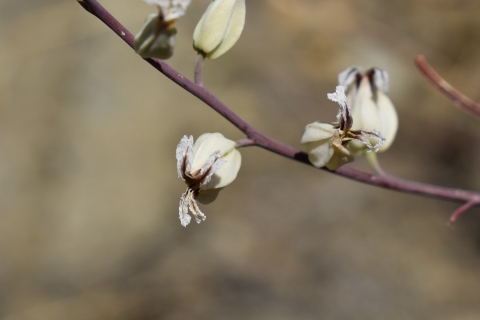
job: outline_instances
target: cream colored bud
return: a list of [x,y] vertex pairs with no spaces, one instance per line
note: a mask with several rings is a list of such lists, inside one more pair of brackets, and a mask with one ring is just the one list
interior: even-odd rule
[[210,59],[215,59],[219,57],[229,50],[238,40],[242,32],[245,22],[245,17],[246,11],[245,0],[213,0],[208,7],[195,29],[193,37],[194,47],[199,53]]
[[158,58],[164,60],[170,58],[173,54],[175,43],[175,36],[176,32],[175,25],[175,21],[185,14],[187,8],[190,3],[190,0],[145,0],[148,4],[155,5],[158,9],[158,14],[150,14],[147,18],[140,32],[135,37],[135,51],[144,58]]
[[187,185],[187,190],[181,197],[179,208],[179,217],[183,226],[187,226],[192,218],[187,214],[190,211],[198,223],[206,219],[205,215],[200,210],[196,201],[206,204],[210,203],[217,197],[220,190],[232,182],[236,177],[241,165],[241,153],[235,148],[236,144],[234,141],[227,139],[220,133],[207,133],[200,136],[193,145],[193,137],[184,136],[177,147],[176,153],[178,177],[184,181]]
[[148,16],[145,23],[142,28],[142,29],[135,37],[135,51],[144,58],[158,58],[164,60],[170,58],[173,54],[175,42],[175,38],[176,30],[173,23],[167,23],[157,14],[153,13]]
[[[386,94],[388,90],[389,82],[388,72],[377,68],[371,69],[363,73],[357,68],[350,68],[339,74],[339,84],[348,87],[348,102],[352,110],[353,125],[352,130],[368,130],[366,131],[378,130],[385,138],[385,142],[378,152],[382,152],[388,149],[394,141],[398,127],[398,116],[394,106],[389,98]],[[365,151],[365,146],[355,140],[351,143],[357,149]]]

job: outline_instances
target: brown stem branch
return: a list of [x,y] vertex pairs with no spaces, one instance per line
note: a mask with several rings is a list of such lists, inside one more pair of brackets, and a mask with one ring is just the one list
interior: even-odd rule
[[452,101],[461,109],[471,115],[479,119],[480,119],[480,105],[462,93],[442,78],[428,63],[423,55],[418,55],[415,59],[415,63],[417,67],[420,71],[427,79],[431,84],[448,98]]
[[[180,86],[202,101],[221,115],[241,131],[258,146],[288,158],[311,166],[307,154],[287,145],[269,138],[258,131],[229,108],[205,88],[194,83],[176,71],[163,61],[156,59],[144,59],[150,64],[167,77]],[[448,188],[411,181],[405,180],[390,176],[378,176],[346,167],[342,167],[335,171],[331,171],[325,168],[321,169],[360,182],[379,187],[402,192],[437,198],[445,200],[460,202],[474,202],[474,205],[480,205],[480,193],[464,190],[452,188]],[[126,42],[130,47],[134,48],[134,36],[127,30],[106,10],[95,0],[78,0],[83,7],[102,21]]]

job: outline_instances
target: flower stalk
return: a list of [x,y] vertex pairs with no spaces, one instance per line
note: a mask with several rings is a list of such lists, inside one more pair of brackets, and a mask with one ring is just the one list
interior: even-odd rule
[[[258,131],[224,104],[209,91],[197,85],[163,61],[155,59],[146,59],[147,62],[171,80],[206,104],[221,115],[251,139],[255,141],[257,145],[267,150],[283,156],[292,160],[311,165],[307,154],[297,149],[277,141],[264,135]],[[401,192],[440,199],[450,201],[464,203],[473,203],[473,206],[480,206],[480,193],[472,191],[427,184],[422,183],[390,176],[378,176],[374,175],[347,167],[342,167],[331,173],[356,181],[378,187]],[[84,9],[96,17],[104,23],[111,29],[133,49],[135,45],[134,40],[134,36],[117,20],[96,0],[77,0]]]

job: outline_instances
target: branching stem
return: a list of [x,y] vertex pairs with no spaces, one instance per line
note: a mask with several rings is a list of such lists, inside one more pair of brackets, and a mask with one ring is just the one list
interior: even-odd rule
[[[151,65],[171,80],[195,96],[221,115],[246,135],[248,139],[255,142],[248,145],[256,145],[285,157],[311,166],[307,154],[287,145],[269,138],[258,131],[229,108],[216,97],[202,86],[194,83],[179,73],[163,61],[156,59],[144,59]],[[452,188],[448,188],[411,181],[389,176],[379,176],[360,171],[347,167],[342,167],[335,171],[331,171],[325,168],[323,170],[360,182],[379,187],[402,192],[437,198],[450,201],[465,203],[471,203],[470,207],[480,205],[480,193],[471,191]],[[127,43],[130,47],[134,48],[134,36],[122,25],[104,8],[95,0],[78,0],[83,7],[102,21]]]
[[480,105],[471,99],[466,96],[442,78],[428,63],[423,55],[418,55],[415,60],[416,66],[431,84],[448,98],[456,104],[459,108],[480,120]]
[[241,148],[245,147],[254,146],[256,145],[256,142],[252,139],[251,139],[245,138],[247,139],[242,139],[237,141],[236,144],[236,148]]
[[451,216],[449,221],[449,225],[451,225],[456,222],[456,221],[462,214],[476,205],[480,205],[480,201],[477,201],[473,200],[466,203],[456,210]]
[[375,171],[378,175],[383,176],[387,176],[386,172],[383,169],[380,165],[378,160],[377,153],[373,152],[367,152],[365,155],[366,160]]

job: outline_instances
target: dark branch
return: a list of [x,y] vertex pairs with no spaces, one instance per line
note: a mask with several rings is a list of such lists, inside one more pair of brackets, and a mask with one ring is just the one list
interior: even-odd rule
[[[255,145],[288,158],[311,166],[307,154],[287,145],[269,138],[258,131],[239,116],[219,100],[211,93],[202,86],[197,85],[176,71],[163,61],[156,59],[144,59],[150,64],[164,75],[202,101],[221,115],[241,131],[248,137],[249,145]],[[350,168],[346,167],[342,167],[335,171],[331,171],[325,168],[321,169],[360,182],[379,187],[397,191],[442,199],[452,201],[466,203],[464,202],[473,203],[472,207],[480,204],[480,193],[460,189],[448,188],[420,183],[401,179],[390,176],[377,176]],[[102,21],[118,35],[132,48],[134,48],[134,36],[127,30],[107,11],[95,0],[78,0],[83,7]]]
[[479,119],[480,119],[480,105],[471,99],[466,96],[458,90],[452,86],[439,75],[428,63],[423,55],[418,55],[415,60],[415,64],[420,71],[428,80],[431,84],[448,98],[452,101],[461,109],[471,115]]

